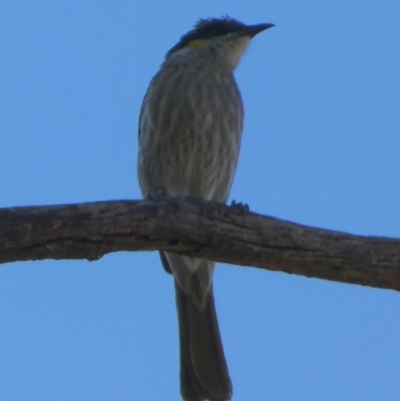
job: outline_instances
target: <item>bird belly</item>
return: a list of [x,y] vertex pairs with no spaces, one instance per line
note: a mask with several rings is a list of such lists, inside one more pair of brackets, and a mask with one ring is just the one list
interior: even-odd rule
[[234,146],[228,138],[224,138],[218,135],[195,135],[189,132],[181,132],[178,141],[174,144],[169,141],[162,141],[157,145],[153,142],[153,150],[139,157],[139,170],[147,173],[139,175],[140,184],[144,196],[151,191],[163,190],[170,196],[192,196],[210,200],[225,201],[231,186],[237,162],[238,145]]

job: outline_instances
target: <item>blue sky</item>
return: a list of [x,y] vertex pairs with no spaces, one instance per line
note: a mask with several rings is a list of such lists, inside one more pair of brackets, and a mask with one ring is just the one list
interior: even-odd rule
[[[272,22],[278,26],[256,37],[235,73],[245,102],[246,118],[242,149],[231,199],[248,203],[253,211],[309,225],[366,235],[400,237],[400,119],[400,4],[399,0],[277,1],[130,1],[42,1],[28,2],[3,0],[0,5],[0,207],[140,198],[136,174],[138,112],[144,93],[166,52],[199,18],[227,14],[249,23]],[[179,400],[178,367],[178,339],[172,280],[162,269],[156,253],[117,253],[92,263],[81,261],[50,261],[1,265],[0,269],[0,400],[26,400]],[[400,397],[400,293],[312,279],[242,267],[218,265],[215,278],[216,303],[226,354],[234,386],[234,400],[397,401]]]

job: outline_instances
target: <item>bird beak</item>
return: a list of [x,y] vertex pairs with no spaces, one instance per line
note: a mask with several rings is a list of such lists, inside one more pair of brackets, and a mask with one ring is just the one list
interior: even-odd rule
[[251,39],[259,33],[267,29],[271,28],[275,26],[275,24],[269,23],[262,23],[264,24],[250,25],[246,26],[243,30],[239,32],[240,37],[241,36],[249,36]]

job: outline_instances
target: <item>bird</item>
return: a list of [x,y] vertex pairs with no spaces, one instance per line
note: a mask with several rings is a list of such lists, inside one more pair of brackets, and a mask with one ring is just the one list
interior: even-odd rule
[[[144,198],[154,199],[161,193],[163,197],[188,196],[225,203],[229,195],[238,161],[243,128],[244,110],[242,98],[234,76],[234,72],[251,39],[261,32],[275,26],[270,23],[248,25],[228,16],[200,19],[167,53],[159,70],[152,79],[143,100],[139,118],[139,150],[137,164],[139,186]],[[159,251],[163,268],[174,277],[179,333],[180,355],[180,389],[182,398],[186,401],[226,401],[232,398],[232,386],[222,344],[215,307],[212,280],[215,262],[168,252]]]

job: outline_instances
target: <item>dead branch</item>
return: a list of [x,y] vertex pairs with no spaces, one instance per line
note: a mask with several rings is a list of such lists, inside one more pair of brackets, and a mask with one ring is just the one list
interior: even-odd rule
[[147,201],[115,201],[54,206],[24,207],[0,209],[0,263],[49,259],[81,259],[96,260],[108,253],[120,251],[137,251],[166,250],[206,259],[235,264],[348,283],[400,290],[400,239],[360,236],[309,227],[245,211],[218,203],[191,198],[178,197],[157,202]]

